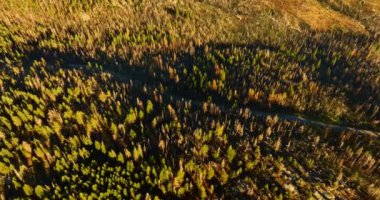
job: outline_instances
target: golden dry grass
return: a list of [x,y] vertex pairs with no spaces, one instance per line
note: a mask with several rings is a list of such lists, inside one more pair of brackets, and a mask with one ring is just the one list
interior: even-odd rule
[[377,14],[380,14],[380,1],[378,0],[368,0],[364,1],[356,0],[343,0],[342,3],[342,4],[353,7],[354,6],[360,6],[362,4],[363,7],[369,12],[373,12]]
[[[0,21],[7,23],[16,23],[28,27],[34,26],[37,24],[47,24],[58,22],[60,27],[76,24],[80,22],[81,26],[87,22],[92,21],[92,23],[97,20],[99,24],[106,24],[110,22],[120,21],[121,24],[129,24],[134,25],[137,23],[148,23],[147,19],[155,19],[156,23],[164,23],[170,16],[165,14],[164,8],[170,6],[183,6],[192,11],[197,19],[198,25],[207,31],[228,29],[226,32],[240,27],[242,23],[246,25],[254,24],[259,21],[257,13],[269,8],[281,14],[280,18],[276,18],[277,22],[282,22],[289,26],[299,28],[304,24],[317,31],[325,31],[334,28],[341,28],[351,30],[357,32],[365,32],[365,27],[359,21],[323,5],[317,0],[240,0],[236,5],[231,6],[223,1],[216,3],[212,1],[201,2],[188,0],[181,3],[173,3],[173,1],[159,1],[158,3],[145,5],[142,11],[137,12],[121,1],[111,1],[115,4],[111,6],[100,3],[87,12],[72,12],[68,13],[62,10],[62,4],[58,1],[49,1],[43,0],[38,2],[31,0],[5,0],[0,2]],[[367,0],[364,4],[367,12],[380,13],[380,0]],[[352,6],[357,6],[358,0],[346,0],[342,3]],[[146,18],[146,16],[151,16],[151,18]]]
[[365,26],[358,21],[348,16],[322,5],[319,1],[315,0],[266,0],[261,2],[265,5],[273,9],[279,11],[283,15],[285,20],[287,20],[289,24],[299,28],[302,24],[306,24],[312,29],[318,31],[324,31],[336,28],[340,28],[357,32],[365,32]]

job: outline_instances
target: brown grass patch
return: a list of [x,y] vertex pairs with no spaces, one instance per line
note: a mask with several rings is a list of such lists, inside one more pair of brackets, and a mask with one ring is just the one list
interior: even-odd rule
[[316,0],[267,0],[262,2],[271,8],[280,12],[284,17],[286,19],[294,26],[298,27],[302,26],[302,23],[307,24],[311,29],[319,31],[324,31],[335,28],[346,29],[357,32],[365,32],[365,28],[360,22],[345,15],[341,13],[328,8],[324,6]]

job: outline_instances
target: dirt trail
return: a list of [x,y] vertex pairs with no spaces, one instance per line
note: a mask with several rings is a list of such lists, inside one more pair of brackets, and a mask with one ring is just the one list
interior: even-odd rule
[[[276,111],[270,111],[256,110],[248,107],[254,116],[261,117],[265,118],[269,116],[273,117],[277,115],[279,119],[290,121],[294,121],[299,122],[303,124],[308,125],[319,128],[327,129],[333,131],[337,131],[341,132],[348,131],[376,138],[380,136],[380,132],[369,130],[362,129],[341,125],[336,125],[317,120],[304,117],[295,114]],[[238,113],[230,108],[224,105],[216,104],[222,111],[231,113],[237,115]],[[191,99],[192,104],[197,104],[201,109],[203,102],[195,99]],[[177,100],[181,100],[185,98],[172,94],[169,98]],[[237,111],[241,109],[238,107]]]

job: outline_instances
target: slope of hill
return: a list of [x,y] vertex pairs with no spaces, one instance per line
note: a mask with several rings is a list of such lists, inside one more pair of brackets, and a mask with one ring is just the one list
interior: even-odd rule
[[0,199],[255,199],[377,199],[380,195],[380,23],[380,2],[376,0],[205,0],[201,1],[91,0],[54,1],[48,0],[1,0],[0,6],[0,113]]

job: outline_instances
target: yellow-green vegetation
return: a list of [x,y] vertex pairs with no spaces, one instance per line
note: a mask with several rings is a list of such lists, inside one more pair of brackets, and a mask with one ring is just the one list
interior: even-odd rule
[[[34,1],[0,0],[0,120],[0,199],[275,199],[377,199],[380,193],[380,134],[380,72],[380,43],[377,24],[365,18],[374,13],[362,11],[379,8],[372,1],[354,9],[355,1],[305,1],[311,10],[328,9],[305,20],[304,10],[293,14],[296,0],[278,1],[180,1],[116,0]],[[313,20],[324,13],[335,14],[326,23],[336,22],[336,27],[317,28]],[[297,26],[285,23],[290,12],[293,16],[290,20],[300,20]]]
[[380,70],[378,60],[374,59],[373,49],[378,49],[375,38],[338,33],[309,35],[303,37],[295,36],[291,42],[283,42],[279,45],[256,43],[249,45],[242,45],[236,46],[224,44],[214,44],[198,47],[194,53],[185,53],[181,55],[167,56],[167,63],[157,67],[157,74],[164,72],[161,79],[175,82],[178,92],[184,91],[188,92],[194,90],[231,104],[236,103],[240,105],[252,105],[263,108],[280,108],[325,118],[334,121],[339,121],[353,125],[366,125],[371,126],[375,129],[379,129],[380,109]]

